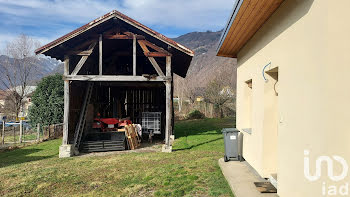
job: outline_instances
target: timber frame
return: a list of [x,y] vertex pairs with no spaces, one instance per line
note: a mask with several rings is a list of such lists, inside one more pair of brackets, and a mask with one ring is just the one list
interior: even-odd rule
[[[87,50],[75,52],[77,56],[82,56],[79,62],[74,67],[73,71],[69,74],[69,58],[67,55],[65,58],[64,74],[63,78],[65,82],[64,91],[65,92],[64,97],[65,105],[64,112],[64,120],[63,145],[68,144],[68,130],[69,98],[69,81],[98,81],[121,82],[140,82],[145,81],[164,82],[166,89],[166,104],[165,139],[165,144],[168,149],[170,146],[170,136],[172,132],[173,125],[172,124],[173,113],[172,92],[172,82],[171,59],[171,53],[144,39],[144,37],[130,32],[124,32],[124,34],[111,35],[99,36],[99,75],[78,75],[78,73],[86,61],[93,51],[97,41],[90,44]],[[109,39],[133,39],[133,76],[117,75],[102,75],[103,67],[102,60],[103,54],[102,41],[102,37]],[[151,78],[144,76],[136,76],[136,40],[151,63],[153,67],[158,74],[158,76]],[[165,75],[155,59],[161,57],[166,57],[166,73]],[[150,52],[149,47],[157,51],[158,52]]]
[[[159,109],[164,110],[164,138],[166,153],[171,149],[170,137],[173,133],[173,73],[182,76],[186,73],[193,55],[192,51],[116,11],[112,12],[36,50],[37,54],[42,53],[64,61],[64,111],[63,146],[72,144],[77,149],[75,142],[80,141],[82,134],[76,130],[84,130],[86,119],[89,113],[88,104],[97,100],[109,91],[109,101],[113,95],[114,103],[118,101],[118,110],[124,110],[120,106],[125,101],[125,113],[130,114],[133,120],[137,119],[133,110],[137,110],[141,107],[146,113],[150,104]],[[140,101],[129,105],[129,96],[133,96]],[[147,91],[157,91],[164,92],[153,96],[149,97]],[[140,104],[141,100],[149,100],[149,98],[162,99],[156,102],[150,101]],[[80,95],[88,95],[87,99],[83,102]],[[115,94],[127,94],[124,96],[115,96]],[[76,128],[73,141],[72,132]],[[79,103],[86,104],[80,108]],[[93,86],[99,86],[93,91]],[[74,126],[78,119],[78,126]],[[86,94],[82,91],[86,88]],[[145,95],[143,98],[141,92]],[[118,111],[119,117],[121,112]]]

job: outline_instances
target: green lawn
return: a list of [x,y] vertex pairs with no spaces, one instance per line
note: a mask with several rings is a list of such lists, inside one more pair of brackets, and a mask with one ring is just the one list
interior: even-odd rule
[[58,150],[61,140],[54,140],[16,150],[0,153],[0,196],[84,196],[232,196],[231,191],[216,161],[223,156],[224,149],[221,128],[234,126],[234,119],[226,119],[209,119],[177,122],[175,126],[176,139],[173,147],[174,153],[132,153],[116,155],[85,157],[77,157],[62,159],[58,159]]

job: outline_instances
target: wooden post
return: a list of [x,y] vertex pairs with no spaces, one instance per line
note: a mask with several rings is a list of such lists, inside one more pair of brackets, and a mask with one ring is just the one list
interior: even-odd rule
[[19,143],[22,143],[23,133],[23,122],[21,118],[20,123],[20,130]]
[[137,70],[136,65],[136,37],[137,36],[133,35],[133,76],[136,76],[136,68]]
[[165,83],[166,89],[166,119],[165,138],[165,143],[166,147],[169,147],[170,145],[170,136],[172,132],[172,107],[171,88],[171,79],[172,81],[171,74],[171,56],[167,56],[166,59],[166,77],[168,77],[168,79]]
[[6,143],[4,142],[5,136],[5,122],[3,119],[2,123],[3,127],[2,128],[2,144]]
[[99,75],[102,75],[102,37],[103,39],[102,34],[100,34],[99,39]]
[[[63,145],[67,145],[68,143],[68,132],[69,124],[68,126],[69,118],[69,80],[65,80],[64,83],[64,115],[63,132],[63,138],[62,143]],[[65,56],[64,65],[64,75],[68,75],[69,71],[69,57],[67,56]]]
[[13,125],[13,132],[14,142],[13,140],[14,144],[16,142],[15,131],[15,127]]
[[40,123],[38,123],[37,126],[37,142],[41,141],[40,140]]

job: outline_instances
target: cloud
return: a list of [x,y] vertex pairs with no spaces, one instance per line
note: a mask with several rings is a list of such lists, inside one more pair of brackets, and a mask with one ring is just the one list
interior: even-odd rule
[[4,43],[12,39],[23,32],[44,42],[59,37],[100,16],[115,9],[144,24],[170,37],[174,37],[186,33],[193,31],[218,30],[223,28],[228,18],[235,0],[142,0],[52,0],[0,0],[0,27],[0,47],[3,47]]
[[[7,44],[12,42],[20,36],[21,35],[13,34],[0,34],[0,54],[3,54],[4,52],[4,50]],[[37,41],[41,44],[39,45],[43,45],[47,43],[48,43],[57,38],[57,37],[48,38],[44,37],[31,36],[32,39],[33,37],[33,40]]]
[[125,12],[129,14],[132,17],[142,20],[146,24],[166,26],[175,26],[179,28],[185,28],[197,30],[216,30],[224,27],[225,23],[232,8],[233,4],[233,0],[194,0],[190,1],[186,0],[157,0],[139,1],[136,4],[135,1],[125,0],[123,3]]

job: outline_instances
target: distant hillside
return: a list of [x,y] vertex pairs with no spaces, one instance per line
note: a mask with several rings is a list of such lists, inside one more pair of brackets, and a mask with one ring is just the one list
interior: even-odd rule
[[[206,32],[196,32],[188,33],[177,38],[172,39],[183,45],[190,48],[195,51],[195,55],[192,61],[186,78],[192,78],[192,82],[195,87],[203,87],[214,78],[221,71],[227,69],[232,69],[233,73],[231,80],[232,87],[235,87],[236,79],[236,59],[231,58],[219,57],[216,56],[216,51],[220,37],[221,37],[222,31],[214,32],[208,31]],[[176,78],[175,81],[176,84]]]
[[[60,68],[63,68],[63,66],[62,62],[56,60],[49,57],[41,56],[39,56],[37,61],[34,66],[36,67],[35,74],[30,82],[30,84],[34,84],[43,77],[54,73],[60,72]],[[3,55],[1,55],[0,58],[0,70],[4,70],[3,66],[5,65],[5,61],[7,60],[7,56]],[[0,89],[4,89],[5,87],[5,85],[0,83]],[[0,73],[0,77],[5,77],[1,75],[4,73]],[[11,59],[10,57],[10,61],[14,61]]]

